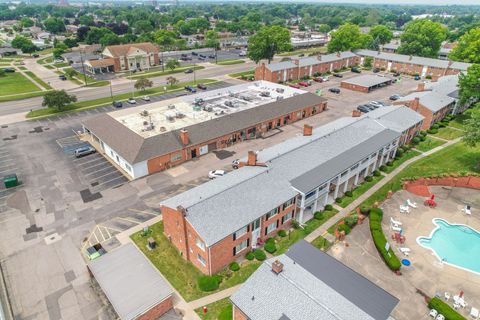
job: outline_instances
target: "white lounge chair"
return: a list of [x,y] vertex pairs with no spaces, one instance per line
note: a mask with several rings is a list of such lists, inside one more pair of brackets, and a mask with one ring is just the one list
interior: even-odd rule
[[411,251],[411,249],[406,247],[399,247],[398,250],[406,256],[408,256]]
[[456,310],[460,308],[460,304],[456,303],[454,303],[453,308]]
[[445,292],[444,295],[445,301],[450,301],[448,300],[452,297],[451,296],[449,292]]
[[471,207],[470,205],[466,205],[462,210],[464,212],[466,213],[464,214],[471,215]]
[[407,199],[407,202],[408,206],[412,207],[413,208],[417,208],[417,204],[414,202],[413,202],[409,199]]
[[390,217],[390,221],[392,225],[398,226],[402,226],[402,222],[396,220],[392,217]]
[[391,225],[392,230],[396,232],[401,232],[402,230],[402,228],[395,225]]
[[438,311],[435,309],[431,309],[429,314],[432,318],[436,318],[437,314],[438,316]]
[[479,310],[473,307],[472,306],[470,313],[470,317],[476,320],[477,319],[478,319],[480,314]]
[[438,314],[436,318],[434,319],[437,320],[445,320],[445,318],[442,314]]
[[403,213],[410,213],[410,211],[409,206],[406,206],[400,205],[400,212]]

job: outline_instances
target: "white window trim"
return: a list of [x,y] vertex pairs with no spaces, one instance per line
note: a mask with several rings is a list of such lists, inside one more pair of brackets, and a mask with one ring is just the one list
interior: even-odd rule
[[[205,252],[205,244],[198,238],[196,238],[196,246],[201,249],[201,250]],[[199,245],[200,244],[202,245]]]
[[[270,224],[267,227],[267,235],[274,231],[277,228],[276,223],[277,222],[274,222]],[[273,226],[273,228],[270,227]]]
[[[292,219],[293,215],[291,211],[290,213],[289,213],[284,216],[284,220],[283,223],[285,223]],[[285,218],[288,217],[288,219]]]
[[[248,225],[240,229],[235,232],[235,239],[238,239],[244,235],[247,234],[248,230]],[[244,230],[244,232],[240,234],[238,233],[242,231]]]
[[243,241],[234,247],[236,248],[244,243],[245,243],[245,247],[240,250],[235,249],[235,255],[237,255],[241,252],[247,248],[248,248],[247,241],[248,243],[248,239],[247,239]]
[[[206,266],[206,262],[204,258],[199,254],[197,252],[197,261],[198,261],[204,266]],[[201,257],[204,261],[203,261],[199,258]]]

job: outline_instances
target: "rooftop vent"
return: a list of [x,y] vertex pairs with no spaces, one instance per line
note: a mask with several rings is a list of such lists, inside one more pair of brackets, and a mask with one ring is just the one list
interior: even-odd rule
[[185,114],[181,112],[177,111],[175,115],[176,118],[181,119],[185,117]]
[[276,88],[276,92],[280,93],[284,93],[284,88]]
[[169,104],[168,107],[168,109],[175,109],[175,105],[171,104]]
[[162,127],[159,128],[160,132],[165,132],[167,129],[166,128],[162,126]]
[[268,91],[263,91],[258,94],[262,97],[268,97],[270,96],[270,92]]
[[144,110],[139,114],[142,116],[148,116],[149,114],[150,113],[146,110]]

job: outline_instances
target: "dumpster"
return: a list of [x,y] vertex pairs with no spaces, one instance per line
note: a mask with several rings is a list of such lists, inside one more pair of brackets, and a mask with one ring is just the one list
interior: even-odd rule
[[18,178],[16,174],[12,174],[10,175],[4,176],[3,180],[5,188],[10,188],[18,186]]

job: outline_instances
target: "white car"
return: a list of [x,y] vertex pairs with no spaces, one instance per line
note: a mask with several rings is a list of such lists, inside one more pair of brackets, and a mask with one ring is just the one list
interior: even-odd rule
[[240,165],[240,160],[238,159],[236,159],[232,161],[232,165],[233,169],[238,169]]
[[325,82],[329,81],[329,77],[327,76],[323,76],[325,77],[322,77],[323,82]]
[[134,98],[130,98],[126,101],[130,104],[136,104],[136,100]]
[[150,97],[148,96],[143,96],[142,99],[144,101],[150,101]]
[[247,52],[245,51],[241,51],[239,54],[240,57],[244,57],[247,56]]
[[378,101],[372,101],[370,102],[369,103],[369,104],[375,106],[379,107],[383,107],[384,105],[384,104]]
[[227,173],[223,170],[213,170],[208,173],[208,177],[211,179],[213,179],[224,176]]

